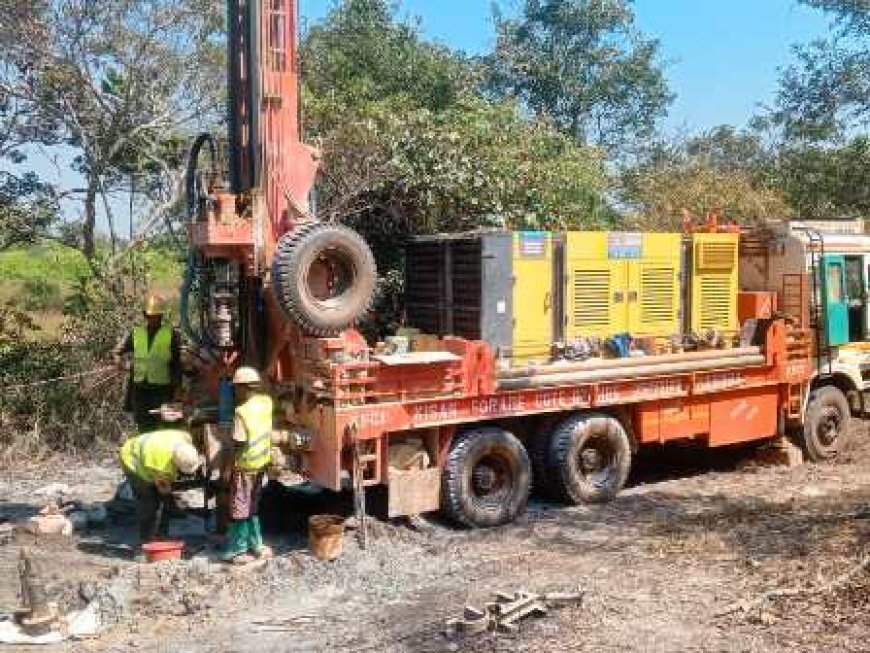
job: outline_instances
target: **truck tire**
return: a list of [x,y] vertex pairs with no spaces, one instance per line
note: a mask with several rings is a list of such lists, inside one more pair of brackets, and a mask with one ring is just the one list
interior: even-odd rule
[[558,425],[551,437],[549,452],[549,468],[550,480],[559,500],[572,504],[589,503],[604,503],[613,500],[624,486],[630,471],[632,454],[629,438],[621,422],[613,416],[599,414],[577,414]]
[[284,236],[279,243],[272,265],[272,282],[277,301],[286,317],[299,325],[309,334],[319,336],[334,335],[352,326],[370,307],[376,285],[377,273],[373,254],[363,238],[352,230],[340,225],[325,223],[309,223]]
[[813,462],[821,462],[830,460],[836,457],[844,440],[848,437],[851,419],[849,404],[844,394],[838,388],[831,386],[823,386],[810,393],[802,434],[802,443],[808,458]]
[[454,440],[442,473],[442,499],[443,509],[447,516],[459,525],[470,528],[492,528],[510,523],[525,510],[529,496],[531,477],[528,454],[520,441],[510,433],[498,427],[481,427],[462,433]]

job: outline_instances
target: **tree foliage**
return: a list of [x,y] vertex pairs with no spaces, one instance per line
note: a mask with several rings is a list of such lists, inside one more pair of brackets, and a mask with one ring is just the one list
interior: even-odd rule
[[423,40],[413,25],[397,21],[386,0],[347,0],[307,36],[303,48],[308,139],[320,143],[325,163],[319,198],[322,218],[351,220],[372,241],[379,260],[389,269],[397,266],[402,238],[415,233],[468,230],[484,226],[545,227],[589,225],[599,218],[606,181],[600,155],[564,136],[545,118],[529,119],[513,101],[494,101],[475,92],[476,66],[459,56]]
[[369,333],[380,336],[399,320],[398,299],[402,287],[403,245],[411,235],[441,232],[460,232],[486,227],[527,228],[575,228],[595,225],[610,217],[603,202],[607,181],[599,151],[581,145],[560,131],[548,116],[532,117],[514,100],[483,94],[481,67],[474,61],[422,38],[415,24],[399,20],[388,0],[345,0],[320,24],[310,30],[302,46],[306,138],[321,147],[323,170],[318,188],[318,207],[321,219],[343,220],[361,232],[371,245],[382,273],[380,292]]
[[711,211],[719,211],[725,218],[743,223],[790,217],[791,212],[784,194],[779,187],[774,157],[756,134],[724,126],[695,137],[671,143],[660,143],[649,152],[642,163],[626,171],[623,176],[624,197],[633,214],[630,221],[640,228],[679,229],[683,210],[702,216]]
[[800,145],[785,148],[779,153],[778,180],[795,214],[804,219],[849,219],[864,218],[870,214],[870,138],[861,135],[840,146]]
[[16,245],[32,244],[47,234],[57,217],[58,207],[51,188],[41,182],[33,172],[19,176],[0,170],[0,252]]
[[672,99],[663,74],[658,42],[643,36],[636,28],[630,0],[526,0],[519,19],[497,18],[498,39],[494,54],[486,59],[490,69],[490,85],[498,94],[518,97],[535,115],[551,117],[560,128],[583,144],[594,144],[615,153],[654,133],[657,121],[664,115]]
[[222,45],[214,38],[222,29],[219,0],[118,0],[111,2],[91,2],[87,0],[41,0],[25,4],[16,0],[0,7],[0,104],[5,103],[3,128],[21,145],[65,148],[72,156],[72,168],[83,177],[81,224],[82,250],[89,259],[95,256],[95,234],[98,211],[102,210],[114,237],[111,194],[121,183],[122,175],[155,164],[163,173],[173,167],[165,158],[167,140],[204,122],[213,121],[222,102]]
[[870,4],[865,0],[799,0],[804,4],[824,11],[834,16],[839,26],[848,32],[870,33]]
[[447,48],[422,40],[414,24],[396,20],[391,4],[381,0],[345,0],[336,7],[327,20],[312,27],[306,36],[302,54],[302,71],[307,90],[322,101],[329,100],[334,111],[339,112],[343,106],[354,107],[388,98],[405,98],[409,108],[423,107],[435,111],[447,108],[454,102],[462,86],[468,83],[469,68],[463,57]]
[[797,61],[783,71],[774,119],[783,129],[787,141],[820,142],[839,139],[853,130],[870,124],[870,5],[864,0],[800,0],[805,4],[825,11],[835,18],[835,29],[829,37],[795,47]]

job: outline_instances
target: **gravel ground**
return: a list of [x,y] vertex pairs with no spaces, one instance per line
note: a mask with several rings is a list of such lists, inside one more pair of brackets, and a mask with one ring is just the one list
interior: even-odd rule
[[[569,508],[534,502],[518,524],[491,531],[460,532],[434,518],[410,526],[372,522],[368,550],[361,550],[353,533],[347,534],[343,558],[333,563],[316,562],[306,551],[304,535],[293,531],[271,536],[280,557],[264,565],[242,571],[208,562],[206,548],[196,560],[147,566],[134,564],[101,545],[129,542],[130,521],[122,519],[105,529],[69,538],[40,538],[19,534],[0,541],[0,609],[16,606],[15,562],[20,546],[30,545],[47,565],[51,590],[66,610],[81,606],[97,595],[112,627],[95,640],[61,646],[66,651],[597,651],[866,651],[869,628],[870,577],[859,563],[867,553],[870,534],[870,451],[861,432],[852,451],[835,464],[789,468],[756,468],[746,452],[695,453],[680,450],[644,456],[631,486],[610,505]],[[39,469],[0,472],[0,521],[25,519],[45,502],[33,493],[50,482],[66,483],[73,498],[87,504],[109,500],[120,477],[109,461],[85,465],[60,461]],[[579,588],[586,592],[584,604],[552,611],[547,617],[524,622],[517,635],[446,636],[443,626],[468,604],[482,607],[496,591],[570,592]],[[199,549],[201,522],[192,518],[173,526]],[[801,590],[738,608],[769,590]],[[282,503],[285,511],[303,505],[290,497]]]

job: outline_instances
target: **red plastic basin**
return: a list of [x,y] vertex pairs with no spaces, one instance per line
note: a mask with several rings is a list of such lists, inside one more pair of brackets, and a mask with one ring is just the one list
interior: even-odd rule
[[154,562],[168,560],[176,560],[180,559],[185,546],[183,541],[169,541],[167,542],[153,542],[144,544],[142,548],[148,562]]

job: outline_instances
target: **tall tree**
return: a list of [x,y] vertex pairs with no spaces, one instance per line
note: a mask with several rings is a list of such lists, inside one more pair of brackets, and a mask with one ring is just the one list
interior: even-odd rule
[[307,140],[319,144],[324,158],[317,202],[321,219],[346,221],[360,231],[371,244],[382,273],[381,290],[371,334],[380,333],[397,319],[398,296],[402,287],[403,244],[411,234],[465,231],[481,227],[534,228],[581,227],[607,218],[602,199],[607,180],[599,151],[581,146],[555,128],[550,119],[532,117],[514,100],[481,95],[478,68],[463,56],[424,39],[416,24],[396,18],[395,5],[387,0],[343,0],[323,22],[313,27],[302,45]]
[[774,119],[782,127],[786,139],[808,142],[819,142],[839,139],[857,128],[865,128],[870,122],[870,4],[865,0],[800,0],[803,4],[823,10],[834,18],[834,26],[830,36],[805,45],[796,46],[797,61],[783,71]]
[[635,25],[631,0],[525,0],[521,17],[514,19],[497,16],[497,42],[495,52],[486,60],[491,70],[490,85],[498,94],[518,97],[535,115],[548,117],[581,144],[593,144],[618,154],[638,140],[650,137],[672,99],[663,73],[658,42],[642,35]]
[[481,225],[542,226],[589,221],[600,215],[601,196],[605,182],[600,156],[562,136],[547,119],[534,120],[522,113],[514,101],[497,101],[477,94],[477,67],[460,55],[423,39],[416,25],[397,19],[394,7],[386,0],[343,0],[324,22],[311,28],[302,47],[308,138],[322,145],[324,162],[319,205],[324,218],[354,219],[368,236],[386,241],[376,254],[396,255],[396,236],[429,231],[472,229]]
[[356,105],[402,95],[411,107],[421,106],[436,111],[451,105],[469,72],[467,64],[459,54],[422,39],[415,24],[396,20],[393,3],[386,0],[343,0],[324,22],[313,26],[306,36],[301,53],[304,84],[310,93],[321,100],[330,99],[337,105]]
[[213,122],[220,111],[223,84],[221,43],[215,37],[222,29],[220,0],[116,0],[108,3],[85,0],[41,0],[25,3],[13,0],[0,6],[0,100],[12,108],[0,116],[3,128],[22,146],[60,147],[82,179],[80,233],[82,251],[89,260],[95,257],[97,216],[102,209],[113,237],[115,233],[111,196],[129,171],[151,169],[170,179],[163,180],[180,193],[181,187],[176,171],[178,162],[168,155],[167,143],[196,126]]

